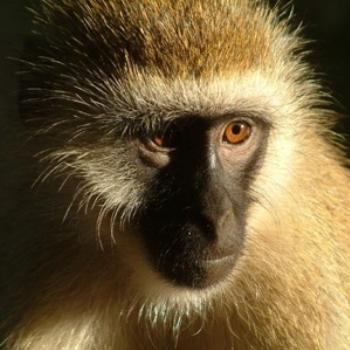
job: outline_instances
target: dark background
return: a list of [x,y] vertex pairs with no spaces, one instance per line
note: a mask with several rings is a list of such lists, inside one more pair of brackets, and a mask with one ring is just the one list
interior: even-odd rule
[[[339,129],[346,134],[350,134],[350,118],[345,116],[350,115],[350,0],[294,0],[295,23],[303,22],[305,36],[313,40],[311,46],[313,52],[310,59],[318,71],[323,73],[322,78],[327,87],[332,91],[335,98],[335,107],[344,117],[341,122]],[[24,9],[32,0],[0,0],[0,123],[0,155],[6,158],[6,139],[17,126],[12,114],[16,112],[16,78],[14,74],[16,64],[5,59],[10,56],[16,56],[22,47],[23,39],[29,32],[30,23],[28,14]],[[287,0],[279,0],[281,4],[287,3]],[[277,0],[270,0],[272,4]]]
[[333,93],[335,101],[335,107],[342,117],[339,125],[338,130],[346,134],[349,145],[350,123],[350,28],[350,0],[294,0],[295,7],[296,19],[303,22],[305,36],[313,40],[311,46],[313,50],[310,59],[318,71],[324,73],[323,80],[326,85]]

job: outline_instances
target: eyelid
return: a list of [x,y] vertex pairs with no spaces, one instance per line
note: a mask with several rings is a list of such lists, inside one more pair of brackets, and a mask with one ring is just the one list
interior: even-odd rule
[[[247,123],[251,125],[251,126],[260,125],[264,125],[269,127],[272,124],[270,119],[263,114],[251,112],[247,111],[248,112],[240,112],[234,113],[230,115],[225,115],[224,119],[227,124],[233,122],[238,122],[242,121]],[[223,123],[223,119],[221,118],[216,121],[220,124]]]
[[169,153],[174,151],[177,149],[174,147],[162,147],[158,145],[153,141],[151,137],[149,138],[148,138],[141,140],[141,143],[150,151],[154,152]]

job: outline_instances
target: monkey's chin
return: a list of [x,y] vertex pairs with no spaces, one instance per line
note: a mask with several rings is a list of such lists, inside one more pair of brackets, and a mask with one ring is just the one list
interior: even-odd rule
[[230,255],[219,258],[208,259],[204,260],[202,264],[204,272],[202,276],[196,280],[196,283],[192,284],[191,287],[193,289],[202,290],[210,288],[214,288],[218,285],[225,281],[232,273],[236,264],[237,259],[236,255]]
[[234,270],[236,264],[237,256],[235,255],[227,255],[222,257],[207,258],[199,262],[196,262],[192,269],[190,263],[187,267],[187,271],[184,269],[180,271],[173,270],[169,273],[164,271],[161,273],[166,280],[175,287],[179,287],[183,289],[195,291],[204,291],[222,284]]
[[205,278],[199,288],[203,288],[212,287],[223,281],[231,274],[234,269],[237,260],[236,255],[229,255],[221,258],[209,259],[204,262],[204,265],[207,272]]
[[148,297],[161,298],[177,299],[181,296],[197,294],[198,298],[202,295],[206,296],[218,288],[220,290],[227,285],[231,285],[233,276],[235,275],[236,266],[239,261],[240,254],[237,250],[233,252],[213,252],[212,254],[204,253],[201,258],[200,253],[196,258],[187,260],[177,256],[171,263],[158,264],[158,258],[152,259],[141,240],[129,235],[127,240],[123,241],[119,247],[122,247],[119,257],[125,268],[126,273],[133,289],[139,294]]

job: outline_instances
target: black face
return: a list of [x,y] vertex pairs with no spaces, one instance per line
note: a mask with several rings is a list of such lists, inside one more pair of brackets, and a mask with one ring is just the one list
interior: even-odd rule
[[163,276],[175,284],[195,288],[204,288],[222,279],[233,267],[242,250],[244,244],[245,218],[250,199],[248,193],[250,183],[260,159],[262,159],[268,134],[268,124],[256,118],[230,116],[212,120],[197,118],[184,119],[170,125],[163,131],[139,143],[138,148],[142,166],[151,184],[145,200],[146,205],[141,211],[139,219],[139,231],[153,265]]

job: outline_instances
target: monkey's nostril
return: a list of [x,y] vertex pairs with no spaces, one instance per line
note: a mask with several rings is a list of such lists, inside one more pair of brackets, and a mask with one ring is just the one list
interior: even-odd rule
[[192,231],[190,230],[187,231],[187,236],[191,237],[192,235]]
[[210,241],[214,241],[216,238],[216,234],[215,225],[207,218],[205,216],[198,213],[193,212],[188,214],[186,217],[187,227],[189,227],[187,233],[190,237],[193,233],[193,231],[197,231],[199,234],[205,238]]

